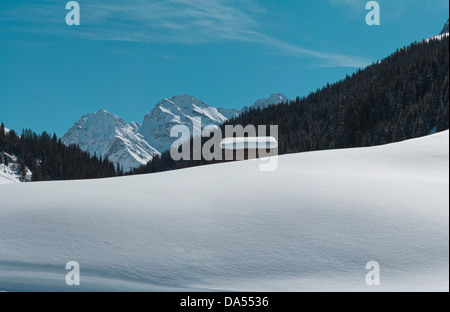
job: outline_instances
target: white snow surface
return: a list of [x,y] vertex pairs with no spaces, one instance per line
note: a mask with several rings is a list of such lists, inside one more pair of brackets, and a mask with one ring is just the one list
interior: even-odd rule
[[144,137],[135,131],[138,125],[134,123],[130,125],[120,118],[102,109],[96,113],[83,116],[62,138],[63,143],[67,145],[74,144],[78,144],[82,150],[89,152],[93,156],[95,152],[97,156],[107,157],[115,164],[120,163],[124,170],[127,171],[145,164],[155,156],[159,154],[157,150],[148,144]]
[[3,184],[16,183],[20,183],[20,181],[19,177],[16,172],[12,170],[10,166],[5,166],[4,164],[0,164],[0,185]]
[[[17,163],[17,157],[4,152],[0,152],[0,157],[8,157],[8,166],[3,163],[0,164],[0,185],[4,184],[17,183],[21,183],[21,176],[22,176],[19,163]],[[26,167],[26,174],[25,181],[31,181],[32,177],[32,172]]]
[[[87,290],[118,291],[230,291],[449,291],[449,131],[426,137],[379,147],[326,151],[280,156],[278,170],[271,172],[258,172],[260,159],[201,167],[158,174],[85,181],[45,182],[4,185],[0,187],[0,289],[7,291],[25,290],[82,291]],[[81,286],[65,286],[65,263],[78,260],[81,270]],[[381,286],[366,286],[366,264],[370,261],[380,262]]]
[[0,185],[3,184],[16,183],[20,183],[20,181],[19,176],[8,166],[3,165],[5,164],[0,164]]

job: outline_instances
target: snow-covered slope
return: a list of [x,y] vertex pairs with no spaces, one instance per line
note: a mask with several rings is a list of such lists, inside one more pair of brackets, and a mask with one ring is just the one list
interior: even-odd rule
[[[5,152],[0,152],[0,157],[2,157],[2,162],[0,162],[0,184],[21,183],[22,174],[20,169],[20,165],[17,162],[17,158],[15,155],[11,155]],[[31,171],[26,167],[26,172],[25,181],[31,181],[32,177]],[[10,133],[10,129],[5,127],[4,129],[6,133]],[[7,165],[3,162],[7,159],[8,164]]]
[[0,164],[0,185],[5,184],[15,183],[19,183],[20,182],[18,178],[14,175],[7,171],[9,171],[9,170],[5,168],[3,164]]
[[448,39],[449,37],[449,33],[445,33],[443,34],[442,34],[428,38],[423,41],[428,42],[431,40],[439,40]]
[[0,185],[3,184],[16,183],[20,183],[20,175],[18,171],[10,164],[7,166],[4,164],[0,163]]
[[82,117],[62,138],[63,143],[67,145],[72,144],[78,144],[82,150],[89,152],[92,155],[97,154],[97,156],[107,157],[115,163],[120,163],[126,171],[146,163],[159,153],[156,149],[149,145],[145,139],[135,131],[136,125],[129,125],[122,119],[104,110],[101,110],[96,113],[90,114]]
[[[449,131],[427,137],[379,147],[294,154],[280,157],[278,170],[273,172],[258,172],[258,160],[208,166],[157,174],[99,180],[5,185],[0,188],[0,290],[148,290],[152,291],[207,290],[270,291],[418,291],[449,291]],[[65,263],[78,260],[81,271],[81,286],[65,286]],[[380,263],[381,287],[370,287],[365,284],[366,265],[370,260]]]
[[[0,164],[0,185],[5,184],[25,182],[31,181],[32,177],[31,171],[25,166],[25,174],[23,177],[22,174],[20,165],[17,161],[17,157],[4,152],[0,152],[0,156],[4,160]],[[5,159],[7,159],[7,164],[4,163]],[[4,129],[8,132],[9,132],[9,129]]]
[[172,144],[178,138],[170,138],[170,132],[173,126],[180,125],[186,125],[190,130],[192,135],[193,123],[193,117],[202,117],[202,126],[213,125],[219,125],[228,119],[219,112],[217,108],[212,107],[197,99],[189,95],[173,96],[171,99],[167,98],[159,102],[151,112],[145,116],[142,124],[139,129],[139,131],[151,145],[161,152],[169,149]]
[[[250,108],[255,109],[259,108],[262,109],[266,108],[270,105],[277,105],[281,103],[286,103],[290,100],[283,94],[281,93],[277,93],[275,94],[271,94],[269,98],[259,99],[253,104]],[[243,112],[248,111],[249,107],[245,106],[242,110]]]

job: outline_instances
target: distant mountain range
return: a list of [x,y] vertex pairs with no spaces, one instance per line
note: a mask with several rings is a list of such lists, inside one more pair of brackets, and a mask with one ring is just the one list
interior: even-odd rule
[[[184,125],[192,130],[194,117],[201,117],[203,127],[210,125],[219,125],[249,110],[249,107],[245,107],[241,110],[218,108],[209,105],[198,99],[189,95],[183,95],[166,98],[157,103],[153,110],[145,116],[142,125],[133,121],[129,124],[119,117],[102,109],[95,113],[83,116],[61,139],[65,145],[75,144],[92,155],[107,157],[110,161],[120,164],[126,172],[145,164],[155,156],[169,149],[176,138],[170,138],[170,130],[177,125]],[[257,100],[250,108],[255,109],[262,108],[290,101],[284,94],[272,94],[269,98]]]

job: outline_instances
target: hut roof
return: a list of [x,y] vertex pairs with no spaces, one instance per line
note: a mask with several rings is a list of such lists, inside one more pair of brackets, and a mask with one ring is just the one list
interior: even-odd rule
[[240,137],[238,138],[226,138],[222,141],[220,145],[222,149],[234,150],[245,149],[273,149],[278,147],[277,140],[273,137]]

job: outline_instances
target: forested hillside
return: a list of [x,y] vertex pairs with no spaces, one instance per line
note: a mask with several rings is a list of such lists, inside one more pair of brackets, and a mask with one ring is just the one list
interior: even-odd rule
[[261,111],[251,111],[230,122],[232,124],[279,124],[280,138],[280,154],[316,150],[370,146],[395,142],[426,135],[433,131],[440,131],[449,129],[449,41],[446,39],[441,41],[435,40],[425,43],[416,43],[395,53],[380,63],[375,64],[341,81],[312,94],[305,98],[298,98],[292,104],[273,106]]
[[[51,136],[45,132],[40,135],[38,135],[30,130],[24,130],[21,136],[17,135],[13,130],[6,132],[3,124],[0,125],[0,152],[5,152],[9,154],[17,156],[17,162],[20,164],[21,170],[25,171],[26,167],[32,171],[32,181],[61,180],[84,179],[111,177],[116,175],[116,167],[108,160],[89,155],[89,153],[81,151],[76,145],[66,146],[55,135]],[[4,157],[0,154],[0,162],[4,163],[8,161],[8,157]]]
[[[294,153],[318,150],[372,146],[405,140],[449,129],[449,41],[446,37],[441,40],[431,40],[413,44],[397,51],[382,61],[374,64],[336,83],[327,86],[307,96],[285,104],[273,105],[265,109],[252,109],[227,122],[222,126],[239,124],[244,125],[278,125],[280,154]],[[204,161],[186,161],[174,162],[167,151],[145,166],[133,171],[133,173],[148,173],[211,163]]]

